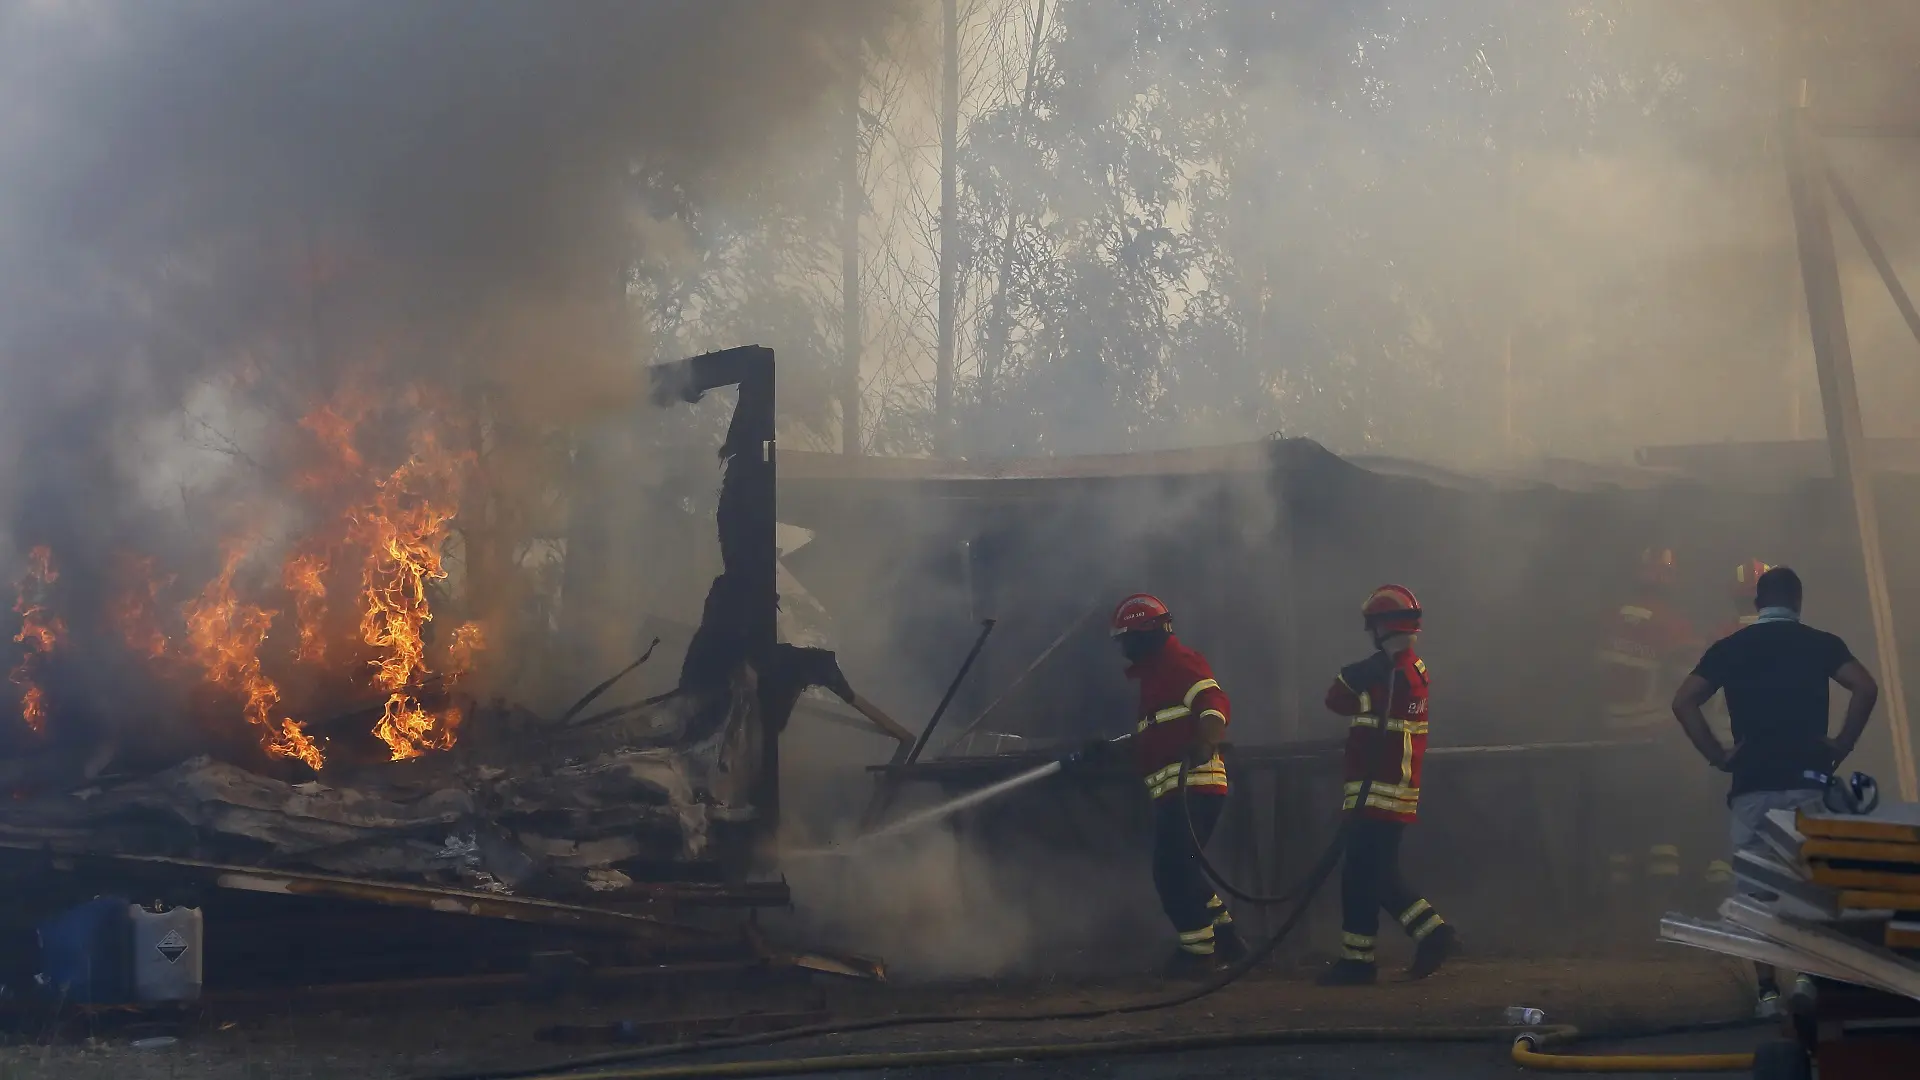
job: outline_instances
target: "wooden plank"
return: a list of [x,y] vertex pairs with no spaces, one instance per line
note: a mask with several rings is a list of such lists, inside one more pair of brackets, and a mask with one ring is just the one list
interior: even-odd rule
[[1839,903],[1842,909],[1848,911],[1872,911],[1885,910],[1897,912],[1920,911],[1920,895],[1909,893],[1878,890],[1863,890],[1850,889],[1841,891]]
[[1846,815],[1827,812],[1802,810],[1797,813],[1796,823],[1800,832],[1809,838],[1873,841],[1901,844],[1920,844],[1920,804],[1902,802],[1883,805],[1868,815]]
[[1876,504],[1842,296],[1842,287],[1827,210],[1826,172],[1820,145],[1808,115],[1804,79],[1800,85],[1801,100],[1783,112],[1782,146],[1816,368],[1835,476],[1850,495],[1877,648],[1878,669],[1900,796],[1906,800],[1920,799],[1920,779],[1916,766]]
[[1800,854],[1806,861],[1840,859],[1902,864],[1913,864],[1916,868],[1913,872],[1920,873],[1920,843],[1898,843],[1820,838],[1810,838],[1801,843]]
[[1819,885],[1846,890],[1909,895],[1911,906],[1920,906],[1920,874],[1903,874],[1856,866],[1839,866],[1823,863],[1814,863],[1809,866],[1812,881]]
[[1920,948],[1920,921],[1895,919],[1889,922],[1884,931],[1883,943],[1887,948],[1908,950]]

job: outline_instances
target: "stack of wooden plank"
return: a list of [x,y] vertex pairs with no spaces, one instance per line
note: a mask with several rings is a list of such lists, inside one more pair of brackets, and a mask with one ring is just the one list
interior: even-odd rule
[[1823,810],[1773,811],[1760,829],[1766,850],[1739,852],[1734,860],[1738,894],[1722,906],[1718,922],[1671,915],[1661,921],[1662,939],[1920,999],[1920,804],[1889,804],[1868,815],[1833,814]]
[[[1839,891],[1834,903],[1841,912],[1888,912],[1882,933],[1884,946],[1893,949],[1920,949],[1920,806],[1900,803],[1893,814],[1860,816],[1801,812],[1794,821],[1802,838],[1798,852],[1812,883]],[[1771,833],[1780,823],[1769,822]]]

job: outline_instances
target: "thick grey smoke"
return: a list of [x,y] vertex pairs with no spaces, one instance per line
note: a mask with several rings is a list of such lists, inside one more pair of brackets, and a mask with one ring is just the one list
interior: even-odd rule
[[326,0],[300,3],[14,3],[0,17],[0,64],[8,108],[0,127],[3,335],[9,449],[31,445],[68,459],[121,436],[135,409],[178,407],[186,384],[247,348],[256,364],[298,369],[298,380],[315,386],[376,348],[395,377],[414,369],[496,378],[539,390],[550,408],[633,379],[614,308],[640,232],[628,225],[631,175],[642,169],[721,195],[731,174],[770,167],[779,132],[806,113],[840,74],[847,43],[903,6],[887,0],[798,5],[758,2],[524,4],[435,2],[400,5]]
[[644,352],[625,310],[629,275],[671,232],[636,210],[640,184],[720,207],[799,144],[857,40],[912,25],[911,0],[676,0],[574,3],[197,0],[169,3],[31,0],[0,5],[0,352],[0,514],[16,552],[45,543],[56,553],[64,615],[75,637],[109,636],[101,622],[125,551],[156,555],[178,601],[218,570],[217,539],[269,545],[300,535],[317,440],[297,424],[320,403],[356,399],[391,414],[364,430],[360,453],[390,469],[423,419],[451,452],[483,455],[489,503],[464,499],[463,514],[492,523],[495,563],[505,565],[514,538],[539,532],[553,491],[555,434],[638,404]]

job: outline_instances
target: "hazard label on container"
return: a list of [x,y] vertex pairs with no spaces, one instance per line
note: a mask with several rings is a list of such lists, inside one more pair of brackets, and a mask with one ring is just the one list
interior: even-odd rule
[[158,952],[171,964],[175,962],[189,950],[185,939],[178,930],[170,930],[155,946]]

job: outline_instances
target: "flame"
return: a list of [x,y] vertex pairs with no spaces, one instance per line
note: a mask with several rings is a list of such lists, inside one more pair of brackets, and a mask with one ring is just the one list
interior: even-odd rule
[[45,691],[35,677],[44,660],[65,635],[66,629],[62,620],[45,607],[45,591],[59,579],[50,548],[38,546],[30,550],[27,573],[18,584],[15,611],[22,616],[22,627],[12,640],[26,646],[23,656],[10,674],[10,681],[22,688],[21,711],[23,720],[34,733],[44,733],[48,711]]
[[[322,768],[325,756],[313,737],[284,711],[282,687],[263,663],[262,649],[284,614],[298,638],[289,660],[299,669],[334,663],[326,679],[291,678],[290,685],[334,694],[352,662],[370,657],[366,679],[385,699],[374,732],[396,762],[454,746],[465,710],[449,691],[472,670],[487,641],[481,624],[469,621],[444,634],[432,634],[434,583],[448,577],[442,559],[474,452],[450,449],[438,438],[432,387],[348,386],[300,419],[289,473],[309,518],[304,532],[294,537],[277,572],[288,601],[270,609],[260,598],[272,580],[242,581],[252,543],[236,536],[221,545],[221,570],[180,608],[185,632],[163,632],[159,597],[172,578],[155,578],[153,558],[123,556],[119,591],[105,614],[131,651],[180,674],[177,662],[186,661],[211,685],[235,696],[266,752]],[[44,586],[54,580],[51,551],[41,548],[20,588],[21,642],[28,647],[13,680],[22,686],[22,714],[37,731],[45,724],[47,701],[35,675],[66,630],[44,607]],[[357,608],[359,642],[329,639],[329,603]],[[350,599],[332,576],[359,565],[359,593]],[[388,469],[395,435],[405,436],[406,458]]]
[[303,661],[319,662],[325,659],[324,621],[326,610],[326,586],[324,578],[328,563],[322,554],[309,551],[294,554],[283,567],[283,583],[294,598],[299,641],[296,658]]
[[287,717],[276,721],[272,716],[281,696],[277,685],[263,673],[259,653],[277,613],[239,600],[233,590],[233,579],[247,552],[240,545],[228,544],[222,570],[185,609],[189,647],[210,682],[239,694],[247,721],[261,729],[261,746],[270,754],[296,758],[317,771],[325,763],[321,751],[299,723]]
[[457,677],[471,671],[477,654],[486,648],[484,631],[480,624],[471,620],[455,628],[448,647],[448,673],[450,677]]
[[172,578],[158,579],[153,575],[154,563],[153,557],[122,557],[120,572],[123,583],[121,595],[111,610],[111,620],[130,651],[153,660],[165,659],[169,651],[169,640],[158,624],[158,596],[162,588],[171,582]]
[[453,746],[462,715],[456,707],[435,713],[424,708],[415,693],[427,676],[425,629],[432,619],[427,583],[446,578],[441,552],[454,512],[454,498],[464,457],[446,452],[428,432],[415,439],[414,454],[390,475],[378,482],[375,497],[355,515],[356,537],[368,547],[362,574],[364,609],[360,627],[362,641],[384,654],[372,663],[375,683],[390,695],[373,733],[388,745],[394,761]]
[[359,424],[369,410],[365,402],[343,396],[340,401],[323,403],[301,418],[299,425],[316,439],[319,445],[321,462],[298,476],[297,485],[307,489],[332,487],[352,480],[364,474],[367,465],[353,440]]

